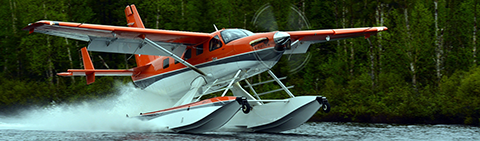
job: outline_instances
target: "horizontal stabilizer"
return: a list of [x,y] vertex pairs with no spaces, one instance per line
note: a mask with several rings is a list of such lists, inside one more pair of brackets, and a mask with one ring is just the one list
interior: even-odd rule
[[86,76],[90,75],[97,76],[131,76],[134,74],[134,70],[132,69],[117,70],[105,69],[97,69],[93,70],[85,69],[69,69],[67,72],[57,73],[57,75],[64,76]]

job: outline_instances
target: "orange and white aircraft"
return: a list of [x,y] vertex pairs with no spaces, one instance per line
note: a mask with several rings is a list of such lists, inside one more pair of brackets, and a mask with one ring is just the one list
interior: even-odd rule
[[[270,70],[284,54],[305,54],[311,44],[362,36],[366,38],[373,34],[387,30],[387,27],[377,27],[296,31],[279,31],[263,33],[253,33],[244,29],[224,29],[215,31],[211,33],[204,33],[151,29],[146,29],[134,5],[126,6],[125,12],[128,27],[99,25],[91,24],[51,21],[42,20],[29,25],[22,30],[41,33],[89,42],[88,48],[81,48],[85,69],[70,69],[66,72],[57,74],[63,76],[86,76],[87,84],[93,83],[96,76],[131,76],[135,86],[147,91],[154,91],[168,95],[176,103],[167,109],[142,114],[136,118],[157,124],[165,124],[168,128],[177,132],[188,132],[195,133],[215,130],[221,127],[244,131],[278,132],[298,127],[305,122],[320,108],[327,112],[331,109],[326,97],[316,96],[301,96],[295,97],[288,89]],[[95,69],[86,50],[91,51],[115,53],[134,54],[136,59],[137,67],[123,70]],[[267,71],[291,98],[280,100],[261,100],[246,78]],[[222,96],[201,101],[198,101],[202,95],[223,91]],[[238,83],[244,79],[254,94],[250,94]],[[224,96],[230,89],[234,96]]]

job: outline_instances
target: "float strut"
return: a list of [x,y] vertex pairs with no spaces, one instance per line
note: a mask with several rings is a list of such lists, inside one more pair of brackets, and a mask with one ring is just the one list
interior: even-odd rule
[[225,95],[233,83],[237,78],[241,71],[242,70],[238,70],[236,74],[232,80],[226,88],[222,95],[222,97],[225,96]]
[[282,88],[289,96],[293,98],[295,97],[283,83],[277,78],[271,70],[268,70],[268,72],[274,79]]

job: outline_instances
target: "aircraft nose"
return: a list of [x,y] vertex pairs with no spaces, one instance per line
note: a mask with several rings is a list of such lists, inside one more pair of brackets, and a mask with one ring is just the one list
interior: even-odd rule
[[285,32],[278,32],[274,34],[274,40],[276,44],[280,45],[284,45],[286,44],[289,39],[290,41],[290,34],[289,34]]
[[280,32],[280,31],[276,33],[275,32],[273,39],[274,37],[274,41],[276,44],[275,49],[278,51],[282,51],[289,47],[290,45],[290,34],[289,34],[285,32]]

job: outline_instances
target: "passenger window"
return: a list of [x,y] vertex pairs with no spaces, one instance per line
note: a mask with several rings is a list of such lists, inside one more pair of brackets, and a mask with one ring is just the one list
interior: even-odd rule
[[169,58],[167,58],[163,60],[163,69],[165,69],[169,67]]
[[212,51],[214,50],[222,47],[222,44],[218,36],[218,35],[214,37],[214,39],[213,37],[209,43],[209,50]]
[[188,49],[187,49],[184,55],[184,60],[187,60],[191,58],[191,52],[192,52],[190,48]]
[[203,53],[203,44],[196,46],[196,55],[199,55]]

